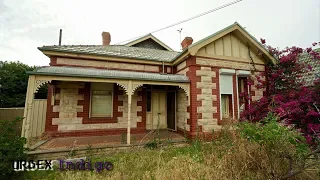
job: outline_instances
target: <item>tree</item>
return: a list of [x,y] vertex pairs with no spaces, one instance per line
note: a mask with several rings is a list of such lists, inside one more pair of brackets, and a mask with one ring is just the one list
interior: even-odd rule
[[[35,69],[37,67],[33,66],[29,66],[18,61],[14,62],[0,61],[0,107],[24,107],[28,81],[28,76],[25,71],[31,71]],[[35,96],[37,97],[46,97],[46,89],[41,88],[43,89],[39,90],[40,93]]]
[[[266,89],[268,94],[258,101],[252,103],[247,110],[242,112],[241,117],[243,120],[247,120],[255,122],[260,121],[267,116],[270,111],[276,114],[280,117],[281,122],[287,125],[295,127],[304,134],[309,143],[316,143],[315,140],[320,138],[320,110],[319,112],[320,104],[320,81],[319,74],[314,80],[312,86],[306,86],[304,75],[313,68],[309,65],[298,60],[303,55],[307,54],[311,57],[313,61],[320,65],[320,54],[310,48],[303,49],[296,47],[286,48],[282,50],[275,49],[270,46],[266,46],[266,47],[272,55],[278,59],[278,63],[274,65],[268,65],[266,72],[256,76],[258,83],[255,88],[262,89]],[[261,39],[262,44],[265,44],[265,40]],[[313,43],[314,47],[317,43]],[[244,95],[248,98],[248,94]]]

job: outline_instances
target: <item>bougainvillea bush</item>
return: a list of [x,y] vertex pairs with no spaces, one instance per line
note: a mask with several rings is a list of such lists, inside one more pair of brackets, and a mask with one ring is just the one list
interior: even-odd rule
[[[317,140],[319,140],[320,136],[320,81],[319,74],[316,74],[312,84],[306,84],[305,77],[304,77],[308,72],[317,73],[311,69],[314,68],[309,64],[300,61],[301,56],[306,55],[319,67],[320,65],[320,54],[311,48],[304,49],[296,47],[286,48],[282,50],[275,49],[270,46],[265,45],[265,40],[261,39],[261,42],[278,61],[278,63],[274,65],[267,65],[266,72],[256,76],[258,83],[256,86],[257,89],[266,89],[266,96],[259,100],[251,103],[248,108],[241,113],[241,119],[254,122],[261,121],[270,112],[277,114],[281,122],[287,125],[296,127],[300,131],[303,133],[307,140],[307,142],[313,145],[320,144]],[[250,96],[244,95],[246,98],[250,99]],[[319,43],[314,43],[311,45],[315,46]]]

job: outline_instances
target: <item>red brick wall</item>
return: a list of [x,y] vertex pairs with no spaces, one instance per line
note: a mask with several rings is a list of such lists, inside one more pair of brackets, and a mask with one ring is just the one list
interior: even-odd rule
[[[53,112],[53,106],[51,105],[51,101],[53,90],[56,94],[60,92],[60,88],[54,87],[53,85],[49,85],[48,90],[47,109],[45,127],[45,133],[50,135],[54,137],[57,136],[61,137],[68,136],[73,136],[108,135],[122,134],[127,132],[127,128],[109,129],[74,130],[72,131],[58,131],[58,125],[52,125],[52,118],[59,118],[59,112]],[[76,117],[83,117],[82,124],[112,123],[118,123],[117,118],[123,116],[123,113],[118,111],[118,107],[123,105],[123,102],[118,100],[118,96],[124,94],[124,90],[119,90],[119,87],[114,83],[113,110],[113,118],[89,118],[90,98],[90,83],[85,83],[85,87],[83,89],[79,89],[79,94],[84,94],[84,100],[78,100],[78,105],[83,105],[83,112],[78,112]],[[146,92],[143,87],[142,91],[137,91],[138,95],[142,96],[142,101],[137,101],[137,104],[132,104],[132,106],[142,106],[142,111],[138,111],[137,116],[142,116],[142,122],[137,122],[137,128],[131,128],[131,133],[140,133],[146,131]],[[54,104],[59,106],[60,100],[56,100]]]
[[217,97],[217,101],[213,101],[213,106],[216,106],[217,108],[217,113],[213,114],[213,118],[219,119],[218,120],[218,124],[221,124],[222,123],[220,119],[220,86],[219,82],[220,82],[219,80],[220,76],[219,72],[219,68],[215,67],[212,67],[212,71],[215,71],[216,73],[216,77],[214,78],[213,76],[212,81],[214,83],[216,83],[216,89],[212,89],[212,95],[216,95]]
[[[162,73],[163,72],[162,70],[163,66],[161,65],[150,65],[153,66],[157,66],[159,69],[159,71],[153,71],[135,70],[126,69],[116,68],[99,67],[91,66],[80,65],[68,64],[58,64],[57,62],[57,58],[60,58],[56,56],[52,56],[54,57],[50,57],[50,61],[49,65],[52,66],[62,66],[79,67],[84,67],[93,68],[102,69],[119,70],[128,71],[143,72],[160,73]],[[164,67],[164,73],[172,74],[172,70],[173,72],[172,66],[165,65]],[[102,60],[85,59],[77,58],[77,60],[81,61],[82,60],[98,61],[101,62]],[[125,64],[145,65],[149,65],[148,64],[138,63],[129,63],[131,62]],[[171,68],[171,72],[168,72],[167,69],[168,67]],[[107,62],[114,62],[116,63],[116,61],[111,61],[113,60]],[[68,58],[70,59],[74,59],[76,58]],[[106,62],[108,61],[104,61]],[[122,61],[121,63],[123,63]]]
[[[190,56],[186,61],[187,67],[189,67],[189,71],[187,73],[188,78],[189,76],[190,84],[190,105],[188,109],[188,111],[190,114],[190,119],[188,119],[187,124],[191,125],[190,126],[190,132],[188,132],[188,135],[192,138],[194,138],[196,136],[197,128],[197,119],[200,119],[202,115],[197,113],[197,107],[201,107],[202,106],[202,102],[201,101],[197,101],[197,94],[201,94],[201,89],[198,89],[197,86],[197,82],[201,82],[201,77],[197,77],[196,74],[196,70],[200,70],[200,66],[196,66],[196,58],[192,56]],[[201,131],[201,128],[203,127],[198,127],[198,130]]]
[[77,113],[77,117],[83,117],[82,124],[87,124],[106,123],[116,123],[118,117],[122,117],[122,112],[118,112],[118,106],[120,106],[122,105],[122,101],[118,101],[118,95],[123,93],[124,92],[119,92],[118,87],[115,83],[114,85],[113,92],[113,117],[105,118],[107,117],[96,118],[98,117],[92,118],[94,117],[89,117],[90,107],[90,83],[85,83],[85,88],[83,89],[79,89],[79,94],[83,94],[84,96],[84,100],[80,100],[78,101],[78,105],[83,105],[83,112],[79,112]]
[[142,88],[142,91],[138,91],[138,95],[141,96],[142,96],[142,101],[138,101],[137,104],[137,106],[142,106],[142,111],[139,111],[137,112],[137,116],[141,116],[142,118],[142,122],[138,122],[137,125],[138,128],[146,129],[146,111],[147,97],[146,93],[147,93],[145,88]]
[[[55,88],[54,90],[54,83],[50,84],[48,84],[48,88],[47,103],[47,109],[46,116],[45,129],[46,133],[48,131],[57,131],[58,127],[57,125],[52,125],[52,118],[58,118],[59,116],[59,112],[53,112],[53,106],[51,105],[52,97],[53,92],[55,91],[55,93],[60,93],[60,89],[59,88]],[[59,104],[60,102],[61,101],[57,100],[53,103],[55,104]]]

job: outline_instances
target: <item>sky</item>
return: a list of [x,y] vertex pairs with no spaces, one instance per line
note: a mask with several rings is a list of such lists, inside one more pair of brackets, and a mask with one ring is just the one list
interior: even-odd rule
[[[0,61],[19,61],[30,65],[45,66],[49,64],[49,59],[36,48],[45,45],[58,45],[59,29],[63,29],[62,45],[98,45],[102,44],[101,32],[106,31],[111,33],[111,44],[115,44],[135,37],[144,35],[148,33],[234,1],[233,0],[109,0],[5,0],[0,0]],[[240,23],[247,31],[258,39],[264,38],[270,46],[282,48],[289,46],[309,47],[314,42],[320,42],[320,0],[242,0],[241,2],[201,17],[153,34],[156,37],[175,50],[180,51],[180,35],[177,30],[182,28],[182,39],[187,36],[192,37],[195,42],[220,30],[236,22]]]

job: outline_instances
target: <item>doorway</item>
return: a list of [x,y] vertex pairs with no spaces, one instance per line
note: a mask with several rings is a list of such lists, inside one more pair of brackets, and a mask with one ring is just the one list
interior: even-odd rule
[[178,130],[176,128],[176,92],[174,91],[168,91],[167,94],[167,123],[168,127],[167,128],[172,130],[174,131]]
[[169,88],[161,89],[151,88],[153,89],[147,90],[146,115],[146,129],[150,130],[154,130],[158,128],[159,126],[159,129],[168,129],[176,132],[176,90],[172,88],[170,90]]
[[168,91],[167,94],[167,128],[171,130],[176,130],[176,92],[174,91]]
[[158,129],[156,128],[163,129],[167,128],[167,114],[166,110],[167,110],[166,96],[166,92],[157,91],[153,91],[151,97],[152,107],[151,105],[152,113],[152,129]]

